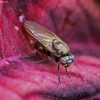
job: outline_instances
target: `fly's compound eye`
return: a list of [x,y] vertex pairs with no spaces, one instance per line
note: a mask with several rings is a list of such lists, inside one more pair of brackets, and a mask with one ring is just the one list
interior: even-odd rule
[[74,61],[70,60],[67,60],[66,63],[68,64],[70,64]]
[[65,57],[66,59],[66,66],[69,66],[73,61],[73,60],[72,56],[67,56]]
[[70,59],[74,60],[74,56],[71,54],[69,54],[69,59]]

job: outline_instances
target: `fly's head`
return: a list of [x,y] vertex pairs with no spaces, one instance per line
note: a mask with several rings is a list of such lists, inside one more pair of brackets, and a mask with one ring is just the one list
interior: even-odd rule
[[69,54],[65,56],[60,58],[60,62],[63,66],[68,67],[74,62],[74,56],[73,55],[69,53]]

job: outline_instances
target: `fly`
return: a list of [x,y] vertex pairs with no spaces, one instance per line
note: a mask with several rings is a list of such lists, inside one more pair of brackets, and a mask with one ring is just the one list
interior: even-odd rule
[[34,47],[37,51],[36,53],[37,55],[39,51],[40,52],[46,55],[46,61],[48,58],[48,56],[55,60],[57,63],[58,61],[58,79],[60,83],[60,63],[65,67],[66,73],[69,77],[70,77],[67,71],[67,67],[69,67],[73,62],[74,64],[74,56],[71,54],[69,49],[66,43],[65,43],[57,36],[52,32],[46,28],[34,22],[28,21],[26,21],[25,24],[25,28],[27,32],[37,40],[34,46]]

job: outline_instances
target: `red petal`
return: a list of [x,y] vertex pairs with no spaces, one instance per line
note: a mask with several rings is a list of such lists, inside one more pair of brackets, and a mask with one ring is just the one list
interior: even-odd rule
[[[100,67],[99,69],[100,63],[100,33],[100,7],[97,5],[100,5],[100,2],[97,2],[97,0],[32,0],[20,0],[22,1],[14,0],[9,0],[8,3],[0,4],[0,12],[1,16],[0,25],[0,78],[0,99],[3,100],[49,100],[58,99],[73,100],[77,100],[81,99],[86,100],[93,99],[95,100],[100,98],[99,94],[100,88]],[[24,22],[28,20],[33,21],[38,23],[44,26],[52,31],[68,44],[72,54],[75,56],[75,62],[78,66],[71,65],[68,69],[69,75],[70,73],[71,78],[67,78],[64,67],[61,64],[60,69],[60,73],[61,83],[58,82],[58,76],[57,63],[53,60],[51,58],[47,61],[40,63],[36,63],[46,57],[42,54],[40,54],[36,57],[34,56],[25,58],[24,56],[32,54],[34,49],[33,46],[35,40],[25,31],[24,26]]]

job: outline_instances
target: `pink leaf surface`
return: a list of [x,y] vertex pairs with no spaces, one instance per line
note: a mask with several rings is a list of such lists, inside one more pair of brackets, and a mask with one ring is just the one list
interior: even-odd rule
[[[0,20],[0,100],[100,100],[100,93],[99,95],[100,89],[100,1],[98,0],[8,0],[8,3],[0,3],[0,15],[1,13]],[[58,76],[57,63],[53,60],[51,58],[47,61],[40,63],[35,63],[45,58],[40,52],[38,56],[23,57],[35,53],[34,49],[34,45],[35,39],[26,32],[24,28],[24,21],[31,21],[36,22],[41,25],[47,28],[53,32],[58,36],[65,42],[67,43],[72,53],[75,57],[75,62],[78,66],[71,65],[68,69],[69,75],[70,73],[71,78],[67,78],[64,67],[61,64],[60,69],[60,73],[61,83],[58,82]]]

